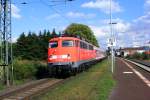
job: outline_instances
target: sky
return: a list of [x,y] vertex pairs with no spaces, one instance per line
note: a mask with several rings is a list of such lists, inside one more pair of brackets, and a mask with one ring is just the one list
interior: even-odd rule
[[[55,27],[57,32],[62,31],[69,25],[72,23],[78,23],[88,25],[94,33],[98,41],[101,48],[107,48],[108,40],[111,36],[110,27],[109,22],[110,24],[110,0],[76,0],[64,3],[65,0],[12,0],[12,36],[14,43],[22,32],[24,32],[27,34],[30,31],[38,33],[41,29],[42,32],[44,29],[52,31]],[[114,35],[116,38],[116,47],[126,47],[141,46],[145,45],[149,40],[150,42],[150,0],[112,0],[112,22],[117,23],[113,25],[112,26]],[[28,4],[21,4],[22,2],[26,2]],[[57,2],[60,1],[62,2]]]

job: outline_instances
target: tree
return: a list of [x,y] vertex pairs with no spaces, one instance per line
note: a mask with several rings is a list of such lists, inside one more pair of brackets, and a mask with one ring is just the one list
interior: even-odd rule
[[95,36],[91,29],[86,25],[74,23],[73,23],[67,27],[64,32],[65,34],[76,35],[77,35],[85,39],[91,43],[96,46],[99,46]]
[[25,56],[26,54],[27,47],[26,42],[26,37],[24,31],[17,40],[16,46],[14,43],[15,46],[14,51],[13,49],[14,52],[15,57],[16,56],[20,55],[21,58]]
[[52,32],[52,37],[53,37],[57,36],[55,29],[55,27]]
[[52,38],[52,34],[51,36],[50,31],[48,31],[44,30],[43,32],[40,31],[38,36],[37,34],[33,32],[29,32],[27,36],[26,37],[24,33],[21,34],[16,43],[13,44],[13,48],[14,54],[15,56],[23,59],[34,60],[43,60],[47,59],[47,55],[48,41]]

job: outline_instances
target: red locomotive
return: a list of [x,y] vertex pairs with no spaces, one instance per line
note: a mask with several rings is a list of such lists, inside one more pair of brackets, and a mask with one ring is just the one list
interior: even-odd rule
[[61,73],[61,74],[65,72],[74,73],[84,70],[88,67],[90,63],[97,61],[104,58],[105,57],[104,53],[95,46],[85,41],[75,37],[54,37],[56,38],[52,38],[49,42],[48,55],[48,66],[50,70],[50,73],[54,75],[55,74]]

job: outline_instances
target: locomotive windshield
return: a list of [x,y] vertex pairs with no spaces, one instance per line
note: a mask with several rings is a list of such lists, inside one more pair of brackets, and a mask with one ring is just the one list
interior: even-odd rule
[[72,47],[73,45],[73,41],[71,40],[66,40],[62,41],[62,46],[65,47]]
[[56,41],[51,41],[49,44],[49,48],[54,48],[58,47],[58,42]]

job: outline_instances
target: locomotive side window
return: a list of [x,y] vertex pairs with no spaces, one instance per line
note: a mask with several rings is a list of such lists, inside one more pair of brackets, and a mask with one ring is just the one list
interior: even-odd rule
[[88,49],[88,44],[84,42],[80,42],[80,48],[87,49]]
[[73,45],[73,41],[71,40],[65,40],[63,41],[62,42],[62,47],[72,47]]
[[84,49],[88,49],[88,47],[86,43],[84,43]]
[[83,42],[80,41],[80,48],[83,48]]
[[89,45],[89,50],[93,50],[93,46],[91,45]]
[[49,44],[49,48],[54,48],[58,47],[58,42],[56,41],[51,41]]

